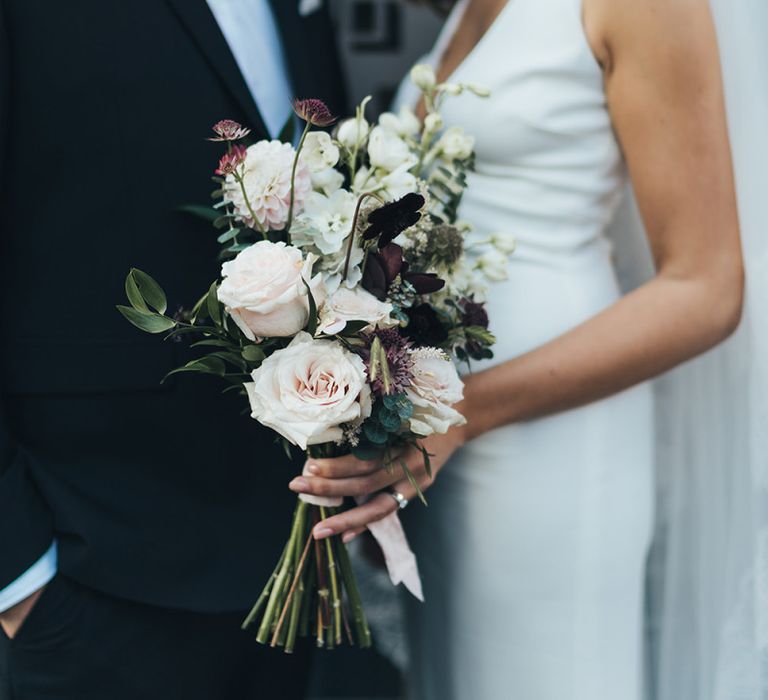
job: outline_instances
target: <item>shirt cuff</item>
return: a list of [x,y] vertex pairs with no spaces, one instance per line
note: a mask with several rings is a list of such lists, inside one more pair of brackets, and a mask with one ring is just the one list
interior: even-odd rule
[[57,544],[55,540],[41,558],[16,580],[0,591],[0,613],[4,612],[31,595],[52,580],[57,572]]

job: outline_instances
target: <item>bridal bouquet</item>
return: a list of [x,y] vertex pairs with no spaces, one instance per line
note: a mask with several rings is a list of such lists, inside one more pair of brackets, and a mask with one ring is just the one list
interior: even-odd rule
[[[202,355],[171,373],[195,372],[215,375],[247,397],[252,417],[275,432],[289,453],[293,445],[316,457],[353,453],[363,459],[380,458],[388,469],[403,469],[418,489],[399,453],[408,445],[420,449],[429,470],[429,454],[419,440],[434,433],[442,433],[465,419],[452,406],[462,399],[462,384],[451,358],[467,361],[490,357],[493,340],[482,301],[482,273],[495,278],[512,243],[499,236],[470,246],[455,216],[473,158],[473,139],[457,127],[444,130],[439,108],[446,96],[468,90],[483,95],[482,90],[468,85],[436,84],[431,70],[419,65],[411,75],[423,92],[428,113],[422,125],[408,109],[382,115],[374,126],[365,119],[366,99],[353,117],[338,124],[325,105],[317,99],[295,100],[293,115],[280,140],[264,140],[245,146],[249,130],[228,119],[215,124],[213,140],[225,145],[215,176],[215,206],[187,208],[210,217],[220,232],[222,274],[192,308],[169,316],[164,291],[148,274],[132,268],[124,284],[130,305],[117,307],[128,320],[143,331],[187,338]],[[312,635],[320,647],[333,648],[344,640],[369,647],[370,635],[345,545],[336,537],[320,542],[312,539],[312,527],[340,507],[340,501],[300,496],[284,551],[243,627],[257,626],[256,640],[292,651],[297,637]],[[394,582],[402,580],[420,597],[420,584],[412,557],[395,514],[393,521],[374,534],[384,547]],[[295,141],[289,131],[301,119],[305,128]]]

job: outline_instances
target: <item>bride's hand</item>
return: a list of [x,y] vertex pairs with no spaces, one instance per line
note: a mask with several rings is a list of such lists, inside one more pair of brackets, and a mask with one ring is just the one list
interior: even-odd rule
[[[380,461],[364,461],[349,455],[331,459],[309,459],[307,465],[307,474],[294,479],[289,486],[294,492],[329,497],[358,497],[376,494],[364,504],[333,516],[317,524],[312,532],[317,540],[340,533],[344,542],[348,542],[363,531],[369,523],[380,520],[398,508],[398,503],[389,493],[380,491],[390,488],[400,493],[410,501],[417,498],[417,493],[397,460],[388,471]],[[439,471],[452,455],[465,441],[464,427],[453,427],[444,435],[433,435],[421,441],[421,445],[429,451],[432,477],[427,474],[422,453],[414,448],[407,449],[401,456],[423,492],[429,487]]]

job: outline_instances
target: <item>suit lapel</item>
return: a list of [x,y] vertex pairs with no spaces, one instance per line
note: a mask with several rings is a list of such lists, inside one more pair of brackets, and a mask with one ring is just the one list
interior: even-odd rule
[[314,96],[307,92],[317,88],[312,84],[311,60],[312,48],[306,44],[308,39],[304,35],[304,28],[302,20],[298,13],[298,0],[269,0],[278,28],[284,49],[284,53],[294,92],[296,97],[303,98]]
[[[228,45],[207,5],[204,0],[166,0],[188,32],[199,49],[206,57],[211,66],[249,118],[251,128],[263,135],[268,133],[254,100],[251,95]],[[277,0],[276,5],[284,4],[287,0]]]

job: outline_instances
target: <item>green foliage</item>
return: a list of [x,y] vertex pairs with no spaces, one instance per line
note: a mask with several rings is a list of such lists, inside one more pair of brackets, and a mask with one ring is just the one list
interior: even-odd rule
[[302,282],[304,283],[308,297],[309,309],[309,316],[307,324],[304,330],[312,336],[316,333],[318,322],[316,301],[315,300],[310,287],[306,280],[302,278]]
[[131,307],[119,305],[116,307],[126,319],[136,327],[145,332],[153,334],[159,334],[170,330],[175,327],[176,323],[174,320],[163,315],[149,311],[144,312]]
[[169,377],[175,374],[186,372],[194,372],[206,374],[210,374],[222,377],[226,374],[226,366],[224,362],[221,358],[209,355],[204,357],[190,361],[183,366],[169,372],[163,380],[164,381]]
[[177,208],[177,211],[188,214],[212,222],[220,217],[220,213],[212,207],[197,205],[184,205]]
[[147,274],[133,267],[129,272],[125,285],[126,293],[133,308],[139,311],[147,311],[147,305],[160,314],[164,314],[167,308],[167,301],[165,293],[157,282]]

